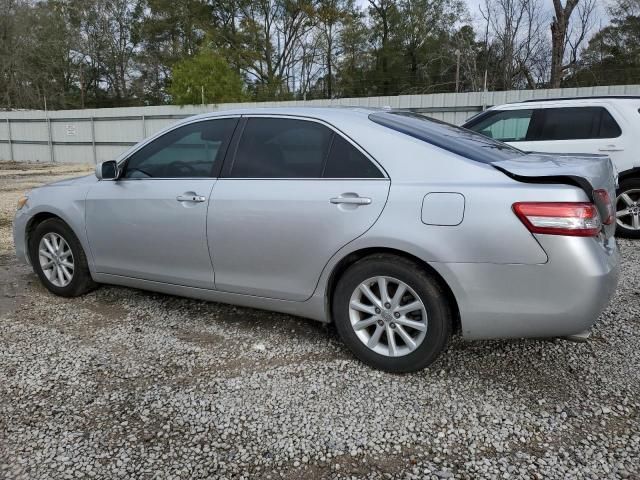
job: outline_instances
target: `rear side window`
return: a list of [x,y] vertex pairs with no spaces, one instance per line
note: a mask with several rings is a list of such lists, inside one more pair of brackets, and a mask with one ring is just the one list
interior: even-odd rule
[[383,176],[377,167],[350,143],[327,127],[314,121],[280,118],[249,118],[243,130],[229,174],[230,178],[379,178]]
[[539,110],[540,116],[539,125],[534,139],[541,141],[613,138],[620,136],[621,132],[620,128],[608,111],[602,107],[571,107],[569,108],[551,108]]
[[293,119],[250,118],[247,122],[241,137],[230,173],[231,178],[321,178],[324,163],[330,148],[330,142],[334,132],[319,123]]
[[600,128],[600,138],[616,138],[620,136],[622,132],[619,126],[615,120],[607,110],[603,108],[602,111],[602,116]]
[[474,131],[459,127],[414,113],[398,111],[372,113],[368,116],[371,121],[431,144],[471,160],[487,164],[524,155],[524,152],[499,141],[492,139]]
[[335,135],[332,143],[330,152],[323,176],[325,178],[382,178],[383,176],[381,172],[369,159],[343,138],[339,135]]
[[488,137],[505,142],[526,141],[531,124],[533,110],[510,110],[508,111],[498,111],[487,116],[476,123],[472,124],[469,128]]

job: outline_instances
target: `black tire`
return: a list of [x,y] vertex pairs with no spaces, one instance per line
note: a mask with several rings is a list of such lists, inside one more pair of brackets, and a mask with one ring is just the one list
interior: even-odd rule
[[[65,222],[57,218],[52,218],[43,221],[37,225],[29,238],[29,255],[35,272],[48,290],[57,295],[64,297],[74,297],[82,295],[93,289],[97,286],[91,277],[85,253],[80,242],[74,233]],[[54,233],[60,236],[66,241],[70,248],[72,253],[74,266],[71,281],[65,286],[56,286],[46,276],[40,263],[38,249],[41,240],[46,234]]]
[[[632,197],[635,201],[640,203],[640,182],[640,178],[636,177],[626,179],[621,181],[617,194],[618,198],[623,193],[631,191],[637,191],[632,194]],[[630,228],[626,228],[618,224],[616,228],[617,236],[627,238],[637,239],[640,238],[640,230],[634,230]],[[617,204],[622,202],[616,202],[616,210],[620,210]],[[624,220],[629,221],[629,217],[621,219]]]
[[[423,268],[411,261],[402,257],[385,254],[378,254],[363,258],[348,268],[340,278],[335,288],[332,303],[332,312],[337,331],[344,342],[356,357],[371,367],[389,372],[402,373],[418,371],[432,364],[446,347],[452,332],[452,314],[445,295],[437,281]],[[416,293],[426,308],[428,323],[426,335],[416,349],[406,355],[395,357],[384,355],[373,351],[360,340],[352,327],[349,315],[349,304],[353,293],[363,281],[378,276],[392,277],[405,283]]]

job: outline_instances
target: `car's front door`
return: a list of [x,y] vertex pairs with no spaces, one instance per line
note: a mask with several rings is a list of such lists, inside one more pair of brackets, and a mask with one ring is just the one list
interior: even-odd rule
[[223,174],[214,187],[208,217],[208,237],[216,272],[216,290],[296,301],[301,301],[310,297],[326,264],[339,249],[367,231],[380,215],[388,195],[389,181],[382,170],[355,145],[322,123],[304,119],[268,117],[254,117],[243,120],[238,128],[243,130],[233,157],[226,160]]
[[130,277],[172,284],[212,289],[214,285],[214,274],[206,238],[207,211],[210,195],[230,139],[238,118],[222,118],[195,122],[173,129],[134,152],[125,162],[119,179],[115,181],[101,181],[91,188],[86,199],[86,228],[95,268],[98,273]]

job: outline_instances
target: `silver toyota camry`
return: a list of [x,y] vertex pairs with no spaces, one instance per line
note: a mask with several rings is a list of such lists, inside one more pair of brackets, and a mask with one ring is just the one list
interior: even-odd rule
[[94,175],[37,187],[20,200],[13,229],[18,257],[31,264],[44,285],[55,294],[68,297],[79,296],[101,283],[119,285],[294,314],[325,322],[334,322],[344,342],[359,359],[376,368],[397,372],[414,371],[430,364],[446,346],[451,335],[458,332],[466,339],[525,337],[561,337],[585,334],[609,301],[618,280],[618,253],[615,241],[615,175],[609,158],[530,155],[476,133],[410,113],[390,110],[299,108],[241,110],[193,116],[138,144],[116,160],[99,164]]

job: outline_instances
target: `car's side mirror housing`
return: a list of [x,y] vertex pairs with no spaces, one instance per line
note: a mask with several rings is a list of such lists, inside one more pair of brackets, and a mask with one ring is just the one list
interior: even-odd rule
[[117,180],[119,173],[118,163],[114,160],[109,161],[101,162],[96,167],[95,173],[96,177],[100,180]]

